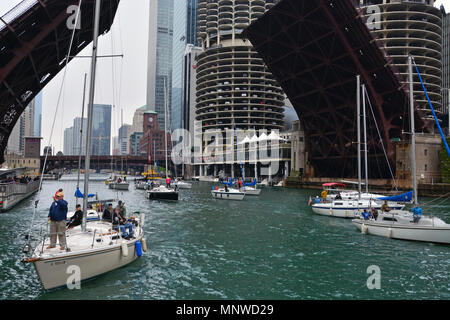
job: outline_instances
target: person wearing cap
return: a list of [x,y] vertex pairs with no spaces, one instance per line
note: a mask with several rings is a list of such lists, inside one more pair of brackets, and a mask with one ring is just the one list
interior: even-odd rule
[[120,199],[118,202],[118,204],[116,208],[117,209],[119,210],[121,216],[126,219],[126,208],[124,206],[124,201],[123,203]]
[[61,250],[66,250],[66,224],[68,208],[68,203],[63,199],[65,194],[61,191],[59,191],[54,195],[54,200],[50,208],[48,218],[50,222],[50,244],[47,248],[56,248],[57,236],[58,238]]

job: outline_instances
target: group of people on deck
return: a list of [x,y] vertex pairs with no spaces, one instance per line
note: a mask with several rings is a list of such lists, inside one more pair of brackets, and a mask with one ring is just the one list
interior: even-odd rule
[[36,176],[34,179],[28,176],[23,176],[19,177],[15,176],[13,177],[8,177],[4,179],[0,180],[0,183],[17,184],[27,184],[40,179]]
[[[167,189],[168,188],[172,188],[172,187],[177,191],[179,187],[178,188],[178,183],[179,179],[178,178],[174,179],[169,177],[165,179]],[[158,186],[160,184],[155,183],[153,180],[149,179],[147,181],[147,185],[149,190],[153,189],[153,188]]]
[[[378,210],[377,210],[373,207],[372,206],[369,213],[366,208],[361,214],[364,220],[368,220],[370,219],[377,220],[378,214]],[[411,210],[413,214],[413,223],[417,224],[421,218],[423,213],[423,212],[418,203],[415,203],[413,209]],[[387,202],[386,200],[383,205],[381,207],[381,211],[383,212],[387,212],[391,211]]]
[[[53,201],[50,207],[48,217],[50,224],[50,244],[47,249],[55,248],[58,239],[61,250],[68,250],[66,243],[66,230],[71,229],[82,224],[83,217],[83,213],[81,205],[77,203],[75,212],[70,220],[67,219],[68,207],[68,202],[64,198],[64,194],[62,189],[59,189],[53,197]],[[133,225],[137,224],[134,217],[126,218],[126,209],[123,202],[119,201],[117,206],[113,209],[111,202],[103,212],[102,219],[104,221],[111,222],[114,230],[120,231],[125,239],[130,239],[134,237]]]

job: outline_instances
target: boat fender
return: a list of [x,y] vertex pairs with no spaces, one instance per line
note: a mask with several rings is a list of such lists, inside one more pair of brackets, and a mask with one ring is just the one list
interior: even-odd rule
[[392,237],[392,228],[388,228],[388,230],[387,237],[390,238]]
[[367,234],[368,228],[369,227],[364,224],[362,224],[361,233],[363,234]]
[[139,221],[141,225],[141,227],[143,227],[145,223],[145,213],[141,213],[140,216],[140,221]]
[[142,249],[143,252],[146,252],[147,251],[147,247],[145,238],[143,238],[139,241],[141,241]]
[[331,206],[329,212],[330,216],[334,215],[333,214],[333,213]]
[[128,256],[128,248],[126,240],[125,242],[124,240],[121,244],[121,251],[123,256],[126,257]]
[[139,257],[143,256],[142,255],[142,245],[140,241],[138,239],[135,244],[136,254]]

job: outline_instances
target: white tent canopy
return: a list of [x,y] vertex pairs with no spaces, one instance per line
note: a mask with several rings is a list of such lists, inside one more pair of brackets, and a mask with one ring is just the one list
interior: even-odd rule
[[242,141],[237,144],[243,144],[251,142],[250,141],[249,137],[247,135]]

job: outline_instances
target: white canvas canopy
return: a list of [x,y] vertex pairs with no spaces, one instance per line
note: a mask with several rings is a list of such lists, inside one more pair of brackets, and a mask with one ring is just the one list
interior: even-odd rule
[[264,133],[262,133],[259,138],[258,140],[261,141],[268,140],[268,136]]
[[242,141],[237,144],[243,144],[251,142],[250,141],[249,137],[247,135]]

